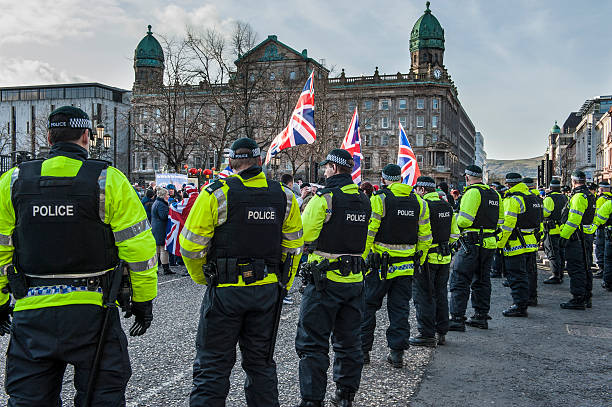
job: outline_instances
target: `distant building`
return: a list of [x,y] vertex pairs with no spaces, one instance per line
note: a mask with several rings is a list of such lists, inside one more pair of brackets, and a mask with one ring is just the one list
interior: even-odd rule
[[[403,126],[409,138],[422,173],[456,186],[461,186],[464,168],[475,161],[475,127],[459,100],[457,89],[444,64],[445,37],[443,28],[431,11],[427,1],[427,8],[412,28],[409,45],[411,64],[407,73],[380,74],[377,67],[371,76],[347,76],[344,71],[336,78],[328,78],[329,70],[308,55],[306,50],[299,52],[272,35],[236,60],[235,78],[249,79],[258,74],[256,69],[265,69],[267,83],[273,86],[266,99],[257,102],[259,107],[265,107],[258,115],[267,121],[275,112],[266,111],[275,95],[287,88],[300,90],[309,73],[315,70],[315,122],[323,110],[328,115],[317,123],[317,148],[329,149],[340,146],[355,108],[359,111],[362,153],[362,179],[379,183],[382,167],[397,160],[399,122]],[[161,98],[164,69],[164,57],[162,49],[150,29],[136,49],[134,63],[135,74],[133,106],[135,116],[139,118],[141,133],[161,128],[154,123],[156,117],[154,98]],[[210,92],[202,91],[201,86],[211,88],[208,83],[182,86],[181,91],[190,95],[185,112],[195,111],[210,119],[205,123],[193,127],[205,129],[219,117],[214,114],[219,109],[211,104]],[[133,178],[142,180],[151,178],[156,170],[166,165],[161,154],[143,148],[136,151]],[[294,169],[291,154],[282,153],[271,167],[285,171],[295,170],[297,175],[316,180],[320,174],[313,163],[320,160],[322,152],[309,149],[310,155],[299,169]],[[286,125],[290,112],[282,114],[282,123],[267,123],[273,129],[247,127],[244,133],[264,142],[269,133],[278,134]],[[205,149],[190,155],[185,164],[192,166],[218,164],[218,157]],[[225,127],[220,123],[208,132],[212,134],[220,128],[233,131],[234,122]],[[229,85],[222,97],[230,98]],[[244,121],[237,117],[236,122],[240,124],[251,119],[247,117]],[[252,116],[257,115],[245,109]]]
[[481,132],[475,132],[475,158],[474,163],[479,166],[483,169],[483,182],[488,183],[487,155],[484,149],[484,138]]
[[112,162],[115,166],[127,173],[129,169],[129,127],[127,122],[130,109],[130,91],[112,87],[98,83],[73,83],[71,84],[7,87],[0,88],[0,154],[7,156],[16,151],[28,152],[33,156],[37,156],[48,151],[47,132],[47,121],[49,113],[56,108],[66,105],[76,106],[87,112],[93,122],[94,129],[100,123],[104,125],[106,133],[111,136],[111,146],[99,157]]
[[596,177],[597,181],[605,180],[612,184],[612,107],[596,122],[595,130],[598,140],[596,170]]
[[597,146],[600,144],[595,129],[595,125],[599,120],[612,106],[612,96],[602,96],[585,101],[579,111],[582,120],[578,123],[574,132],[574,138],[576,141],[576,169],[584,171],[588,180],[592,180],[596,178],[601,170],[596,168]]

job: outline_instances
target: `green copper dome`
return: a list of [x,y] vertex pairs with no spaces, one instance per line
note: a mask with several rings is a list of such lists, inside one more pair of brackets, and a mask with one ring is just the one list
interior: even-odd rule
[[416,22],[412,30],[410,41],[410,52],[425,48],[436,48],[444,50],[444,31],[436,17],[432,15],[430,8],[429,10],[430,3],[429,0],[426,4],[426,9],[423,16],[420,17]]
[[557,121],[555,121],[555,123],[553,127],[551,128],[550,133],[553,134],[553,133],[556,134],[561,133],[561,129],[560,128],[557,124]]
[[164,55],[162,47],[152,34],[151,29],[151,25],[149,25],[147,34],[140,42],[135,50],[134,61],[136,67],[149,67],[164,68]]

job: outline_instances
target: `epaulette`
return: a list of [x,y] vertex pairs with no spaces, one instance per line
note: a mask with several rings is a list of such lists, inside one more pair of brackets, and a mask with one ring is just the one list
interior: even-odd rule
[[373,195],[377,195],[384,194],[386,193],[386,189],[378,189],[380,190],[373,191]]
[[216,181],[212,183],[205,188],[205,191],[209,193],[209,194],[213,194],[217,189],[221,188],[224,184],[221,180],[216,180]]
[[98,159],[88,158],[87,161],[91,161],[100,163],[105,164],[106,164],[107,167],[112,165],[113,164],[109,161],[101,159]]
[[323,189],[318,189],[316,194],[319,196],[322,196],[333,191],[332,190],[331,188],[321,188]]

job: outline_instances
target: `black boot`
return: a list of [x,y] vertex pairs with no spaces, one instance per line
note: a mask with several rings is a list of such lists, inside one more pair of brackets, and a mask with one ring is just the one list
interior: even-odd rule
[[463,316],[452,316],[449,322],[449,331],[465,332],[465,317]]
[[477,313],[476,313],[468,319],[465,323],[470,326],[482,329],[488,329],[488,320],[491,319],[487,314]]
[[389,354],[386,359],[389,364],[390,364],[395,368],[402,368],[403,366],[403,357],[404,351],[402,350],[395,350],[391,349]]
[[336,389],[335,394],[331,397],[331,402],[334,406],[343,407],[353,407],[353,401],[355,396],[355,392],[345,389]]
[[580,297],[575,297],[570,300],[567,302],[559,304],[562,309],[581,310],[585,310],[586,306],[584,298]]
[[602,282],[601,287],[608,291],[612,291],[612,284],[609,284],[605,282]]
[[171,275],[176,274],[175,272],[170,269],[170,265],[168,264],[163,264],[163,274],[166,275]]
[[505,310],[501,313],[506,317],[526,317],[528,316],[527,312],[527,308],[528,307],[515,304],[514,303],[511,307],[506,310]]
[[370,353],[364,351],[363,353],[363,357],[364,365],[369,365],[370,363]]
[[436,338],[434,337],[427,337],[419,333],[418,335],[409,338],[409,343],[412,345],[416,346],[435,347],[436,345]]
[[593,274],[593,278],[597,278],[599,279],[603,278],[603,271],[601,270]]
[[554,275],[543,281],[544,284],[560,284],[562,283],[562,279]]
[[445,335],[443,334],[438,333],[436,334],[437,344],[438,346],[442,346],[446,344],[445,337]]
[[507,279],[503,281],[502,284],[505,287],[510,287],[510,283]]
[[537,298],[531,298],[533,299],[529,299],[527,305],[530,307],[534,307],[538,305],[538,301]]
[[305,400],[301,400],[300,404],[296,407],[320,407],[323,405],[321,401]]

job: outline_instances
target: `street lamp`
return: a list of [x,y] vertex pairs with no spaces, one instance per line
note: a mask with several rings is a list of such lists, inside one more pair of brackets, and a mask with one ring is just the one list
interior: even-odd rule
[[110,147],[111,141],[111,137],[108,133],[103,136],[103,139],[104,147],[107,151]]
[[101,123],[96,126],[97,139],[101,141],[104,137],[104,127]]

